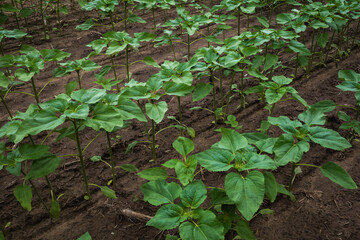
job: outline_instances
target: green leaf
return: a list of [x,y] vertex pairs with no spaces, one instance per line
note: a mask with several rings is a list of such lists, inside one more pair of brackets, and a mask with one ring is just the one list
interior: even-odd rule
[[92,128],[96,131],[103,129],[108,132],[112,132],[115,129],[123,126],[123,121],[122,116],[116,108],[112,106],[99,102],[95,107],[94,109],[92,118],[87,118],[85,122],[85,125]]
[[60,205],[55,199],[51,199],[50,211],[51,217],[52,217],[58,220],[60,217],[60,212],[61,210]]
[[340,70],[338,73],[338,77],[340,80],[356,82],[360,82],[360,74],[355,72],[354,70]]
[[347,189],[357,189],[357,185],[356,184],[348,173],[340,166],[335,163],[331,162],[327,162],[321,167],[321,171],[324,176],[328,178],[332,181]]
[[31,79],[35,74],[35,72],[28,72],[24,69],[22,68],[18,68],[15,72],[15,77],[22,81],[26,82],[30,80],[31,80]]
[[312,105],[311,104],[311,109],[317,109],[322,112],[329,112],[333,110],[334,108],[335,110],[336,104],[331,100],[322,100],[324,101],[320,101]]
[[117,199],[115,191],[106,186],[99,186],[100,189],[103,194],[107,197],[111,199]]
[[72,96],[70,95],[73,93],[77,86],[77,82],[76,81],[72,81],[66,84],[66,93],[68,96]]
[[19,12],[19,9],[18,9],[12,5],[8,3],[6,3],[2,5],[1,6],[2,11],[7,12]]
[[193,102],[199,101],[206,97],[211,91],[213,87],[213,85],[211,84],[206,84],[201,82],[197,84],[193,93],[193,97],[192,98]]
[[92,239],[89,233],[87,231],[86,233],[79,237],[77,240],[92,240]]
[[134,118],[138,120],[143,122],[147,122],[147,120],[143,112],[140,108],[139,106],[129,99],[124,97],[120,97],[118,100],[118,105],[117,107],[120,112],[122,115],[124,120],[129,120]]
[[88,30],[94,26],[94,21],[91,19],[86,20],[83,24],[79,25],[77,25],[75,29],[78,30],[79,30],[83,31]]
[[158,205],[169,203],[169,204],[173,204],[175,200],[175,199],[179,198],[182,191],[181,187],[177,184],[175,182],[169,183],[162,179],[157,179],[159,180],[148,182],[141,186],[141,191],[143,192],[144,196],[144,201],[146,201],[155,206],[160,206]]
[[29,134],[32,135],[36,135],[42,131],[51,130],[53,130],[60,125],[65,122],[65,116],[63,115],[58,118],[56,115],[56,112],[51,111],[47,110],[42,110],[36,114],[32,117],[30,117],[24,120],[21,124],[19,128],[16,133],[16,138],[13,143],[19,143],[23,138]]
[[172,145],[177,152],[181,154],[185,159],[187,155],[193,151],[195,147],[193,141],[190,139],[183,137],[179,136],[173,143]]
[[275,201],[277,194],[278,190],[277,189],[277,184],[276,180],[274,176],[271,172],[263,172],[265,183],[265,193],[266,195],[272,203]]
[[23,144],[18,148],[20,155],[20,156],[16,158],[16,161],[19,162],[26,160],[34,160],[38,159],[42,157],[47,153],[50,148],[50,147],[45,145],[27,144]]
[[22,207],[28,211],[31,211],[32,207],[31,208],[32,195],[32,191],[30,186],[24,184],[17,186],[14,190],[14,194],[16,198],[20,203]]
[[139,171],[137,167],[131,164],[122,164],[124,165],[120,166],[122,169],[128,172],[137,172]]
[[69,57],[72,54],[67,52],[66,52],[56,49],[43,49],[39,51],[45,62],[46,61],[60,61],[64,59],[65,58]]
[[225,179],[225,190],[230,199],[234,201],[237,206],[238,210],[242,213],[246,220],[251,220],[255,213],[259,208],[263,200],[265,192],[265,188],[264,177],[262,173],[257,171],[251,171],[245,178],[238,174],[232,172],[227,175]]
[[305,45],[297,41],[293,40],[291,40],[288,45],[290,49],[294,51],[296,53],[298,53],[303,56],[310,56],[311,54],[311,52],[307,49]]
[[192,182],[185,187],[181,193],[180,197],[182,202],[185,207],[189,207],[193,209],[197,208],[204,202],[207,197],[207,191],[205,186],[201,180],[197,180]]
[[258,21],[266,28],[269,28],[269,24],[267,18],[265,17],[257,17]]
[[246,138],[236,131],[232,129],[222,128],[220,128],[221,134],[222,132],[222,137],[220,141],[217,146],[218,147],[224,149],[226,149],[230,151],[234,154],[237,150],[244,148],[248,145],[248,142]]
[[343,150],[352,146],[345,138],[341,137],[339,133],[333,130],[325,128],[319,127],[312,127],[308,129],[311,135],[309,135],[309,136],[312,141],[319,144],[323,147],[328,148],[335,150]]
[[326,117],[324,113],[320,110],[317,108],[311,108],[298,115],[298,119],[302,121],[308,125],[308,126],[317,125],[324,125],[326,122]]
[[212,188],[209,195],[210,195],[211,200],[211,204],[212,206],[221,204],[222,205],[231,205],[235,203],[227,196],[225,191],[221,189],[217,188]]
[[178,237],[173,235],[168,234],[167,233],[166,238],[165,240],[178,240],[179,238]]
[[55,171],[57,167],[61,164],[62,160],[62,159],[51,153],[47,153],[49,154],[46,154],[42,157],[38,159],[34,160],[27,175],[25,179],[27,180],[30,179],[35,179],[40,178],[46,176]]
[[220,149],[209,149],[194,155],[193,156],[199,163],[199,164],[205,168],[210,171],[226,171],[228,170],[233,166],[230,164],[233,159],[233,156],[229,151]]
[[143,59],[146,64],[147,65],[152,66],[157,68],[161,68],[154,59],[149,56],[147,56]]
[[198,220],[196,223],[192,222],[186,222],[181,224],[179,228],[180,237],[184,240],[224,240],[223,230],[224,228],[222,224],[216,219],[216,215],[209,210],[205,210],[199,209],[195,212],[198,216]]
[[157,124],[161,122],[163,119],[168,108],[167,104],[165,101],[161,101],[161,102],[156,103],[158,104],[146,103],[145,106],[146,112],[150,119],[154,120]]
[[269,54],[266,54],[264,66],[263,68],[265,72],[266,71],[272,67],[277,63],[279,56],[277,55],[272,54],[268,53]]
[[300,141],[295,144],[294,140],[292,135],[287,134],[282,134],[284,135],[280,136],[274,146],[273,150],[275,154],[275,160],[279,166],[283,166],[289,163],[289,162],[293,162],[295,163],[300,161],[304,152],[306,152],[310,149],[310,145],[307,141],[303,140]]
[[150,181],[154,181],[160,179],[164,179],[164,180],[168,177],[165,169],[160,167],[154,167],[156,168],[152,168],[146,169],[144,170],[139,173],[138,174],[139,177],[146,179]]
[[171,81],[163,83],[163,87],[167,95],[184,96],[190,95],[194,88],[195,87],[182,83],[178,83]]
[[235,230],[240,237],[245,240],[256,240],[256,238],[249,225],[245,220],[241,219],[240,220],[240,221],[236,223],[235,228]]
[[186,185],[193,180],[195,171],[197,166],[197,162],[196,159],[191,156],[186,160],[186,164],[182,161],[178,161],[175,166],[175,171],[177,176],[179,180],[182,185]]
[[243,155],[243,161],[244,159],[247,163],[244,165],[242,164],[240,169],[238,170],[242,170],[261,169],[270,169],[275,170],[277,167],[277,163],[273,161],[270,157],[266,155],[262,155],[252,152],[248,152],[244,154]]
[[1,71],[0,74],[0,87],[3,87],[1,88],[7,89],[10,83],[10,82],[6,75]]
[[94,104],[98,102],[104,98],[106,94],[106,90],[104,89],[99,89],[93,88],[91,89],[81,89],[72,93],[71,96],[71,98],[84,104],[84,103],[89,104]]
[[160,208],[157,212],[155,216],[149,221],[148,221],[146,225],[155,227],[161,230],[167,230],[175,228],[183,221],[187,218],[183,216],[183,208],[177,205],[173,204],[168,204],[170,205],[165,205]]
[[276,89],[272,88],[270,88],[266,90],[265,93],[266,100],[268,104],[274,104],[280,101],[282,98],[286,93],[286,88],[280,88]]
[[325,48],[327,44],[328,40],[328,33],[320,33],[322,34],[318,34],[316,38],[317,43],[322,47],[320,48]]
[[147,41],[147,42],[156,38],[156,34],[151,33],[147,32],[136,32],[138,33],[134,33],[134,36],[140,41]]
[[68,117],[72,119],[80,119],[84,120],[87,119],[90,111],[90,109],[88,105],[80,105],[73,109],[69,109],[65,111],[63,116],[64,116]]

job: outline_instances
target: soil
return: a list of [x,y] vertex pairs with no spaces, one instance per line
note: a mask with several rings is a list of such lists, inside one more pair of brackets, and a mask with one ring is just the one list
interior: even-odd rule
[[[13,189],[25,179],[10,175],[6,170],[0,171],[0,220],[2,225],[11,222],[11,226],[5,230],[6,239],[76,239],[88,231],[93,239],[164,239],[167,233],[177,233],[173,231],[162,231],[146,226],[144,221],[124,215],[122,210],[127,209],[151,216],[155,215],[157,208],[143,201],[140,186],[146,182],[135,174],[120,170],[116,172],[117,185],[111,187],[116,191],[117,199],[113,200],[105,197],[97,187],[91,187],[92,198],[88,201],[84,200],[85,193],[78,159],[74,157],[64,157],[61,165],[49,178],[57,195],[63,194],[59,201],[61,208],[61,216],[59,220],[50,219],[37,198],[33,198],[33,209],[29,212],[21,208],[13,194]],[[318,169],[304,167],[295,180],[293,191],[297,201],[293,202],[287,197],[280,194],[272,205],[267,199],[261,208],[270,208],[276,212],[272,215],[258,215],[249,223],[258,239],[337,239],[360,239],[360,190],[346,190],[324,177]],[[61,35],[56,31],[51,32],[51,41],[43,40],[40,18],[36,16],[29,19],[30,33],[33,38],[26,38],[23,42],[19,40],[7,39],[3,41],[5,53],[15,53],[23,43],[42,49],[56,48],[71,53],[70,60],[80,59],[88,55],[92,49],[85,46],[110,29],[100,28],[87,31],[78,31],[74,28],[85,21],[91,14],[81,12],[78,6],[69,7],[69,15],[62,15],[63,30]],[[338,79],[338,71],[342,69],[351,69],[360,72],[360,50],[355,47],[348,56],[338,59],[333,52],[326,67],[318,66],[307,76],[301,71],[292,85],[309,104],[328,99],[342,105],[346,104],[355,105],[356,101],[353,94],[343,92],[335,87],[340,83]],[[134,120],[130,127],[113,134],[113,151],[117,165],[128,163],[136,166],[141,170],[160,165],[170,159],[179,157],[171,145],[180,133],[174,129],[166,130],[157,135],[157,160],[153,162],[148,144],[137,144],[129,154],[125,154],[126,146],[136,140],[146,140],[143,124]],[[193,103],[190,96],[182,99],[184,124],[195,129],[196,133],[194,153],[204,151],[221,138],[220,133],[214,131],[213,115],[206,111],[190,111],[190,107],[199,106],[212,109],[212,99],[210,95],[202,101]],[[358,141],[353,141],[353,147],[342,152],[326,149],[316,144],[311,144],[311,150],[304,155],[302,162],[321,165],[328,161],[336,162],[349,172],[356,183],[360,184],[360,167],[358,160],[360,145]],[[105,161],[109,159],[105,134],[101,134],[85,152],[86,166],[89,182],[104,186],[111,178],[111,169],[104,164],[88,160],[95,155],[100,155]],[[239,98],[234,98],[229,109],[243,127],[239,132],[253,132],[260,127],[260,122],[267,117],[268,113],[256,96],[250,95],[245,98],[248,104],[244,110],[238,108],[240,103]],[[159,64],[167,60],[174,60],[169,46],[153,48],[152,43],[144,43],[138,52],[130,51],[130,62],[149,56],[153,57]],[[76,72],[68,76],[54,79],[41,94],[40,100],[44,102],[63,92],[67,83],[76,79]],[[7,97],[8,104],[13,113],[26,110],[30,103],[35,103],[31,96],[14,93]],[[287,101],[276,105],[273,116],[285,115],[294,118],[305,109],[295,101]],[[58,156],[77,152],[75,142],[64,139],[56,143],[52,143],[56,136],[50,136],[51,151]],[[158,70],[140,63],[131,66],[132,77],[139,81],[145,81]],[[137,11],[139,15],[146,20],[148,24],[130,24],[129,33],[145,31],[153,32],[151,15]],[[327,113],[328,119],[326,127],[339,131],[342,136],[346,136],[349,132],[339,129],[341,122],[336,115],[340,109],[336,108],[333,112]],[[225,174],[217,174],[206,172],[202,176],[208,186],[223,186]],[[51,78],[53,69],[58,66],[50,62],[36,79],[38,86],[44,86]],[[287,166],[276,170],[275,175],[279,183],[287,185],[291,168]],[[49,191],[45,180],[40,179],[34,181],[45,201],[49,206],[50,202]],[[170,105],[166,116],[177,116],[177,98],[165,97],[165,101]],[[98,134],[90,129],[86,129],[81,132],[82,148]],[[100,87],[93,83],[93,73],[85,73],[83,77],[83,88]],[[175,44],[178,60],[182,61],[187,49],[180,44]],[[8,118],[5,108],[0,105],[0,126],[6,123]],[[91,59],[101,65],[109,65],[110,61],[104,56],[97,56]],[[206,40],[200,40],[191,46],[192,50],[207,46]],[[157,126],[158,130],[176,122],[166,118]],[[31,92],[31,83],[17,87],[16,91]],[[289,69],[275,71],[277,75],[284,74],[288,77],[293,72]],[[47,20],[51,29],[57,26],[55,16]],[[16,28],[15,21],[10,20],[6,25],[6,30]],[[123,64],[125,60],[123,53],[114,59],[119,64]],[[46,136],[45,132],[34,139],[38,143]],[[162,21],[162,12],[156,12],[157,22]],[[246,18],[243,18],[241,31],[246,31]],[[283,64],[290,65],[288,57],[281,57]],[[279,130],[274,127],[270,130],[273,135],[279,134]],[[167,12],[168,18],[176,13],[172,10]],[[125,69],[121,68],[119,72],[125,78]],[[225,79],[225,89],[228,89],[229,79]],[[1,139],[10,147],[12,143],[5,139]],[[251,18],[251,24],[258,24],[255,18]],[[120,23],[116,29],[120,31],[124,28]],[[218,127],[227,126],[220,120]],[[230,23],[236,30],[236,21]],[[198,39],[199,35],[193,35],[192,40]],[[354,113],[342,109],[354,117]],[[208,81],[206,78],[197,81]],[[251,86],[251,81],[246,87]]]

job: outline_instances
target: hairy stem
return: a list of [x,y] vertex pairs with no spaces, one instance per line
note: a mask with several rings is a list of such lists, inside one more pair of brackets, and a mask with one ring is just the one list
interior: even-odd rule
[[116,185],[115,168],[115,167],[113,155],[113,153],[111,145],[110,136],[109,132],[106,131],[108,147],[109,151],[110,159],[111,163],[112,175],[112,181],[114,188]]

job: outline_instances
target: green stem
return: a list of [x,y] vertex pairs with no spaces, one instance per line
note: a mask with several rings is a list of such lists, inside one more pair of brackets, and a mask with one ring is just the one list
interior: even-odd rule
[[295,176],[295,172],[296,164],[293,162],[291,162],[292,166],[291,170],[291,174],[288,188],[288,191],[291,192],[293,185],[294,180],[296,175]]
[[221,103],[221,107],[223,107],[224,101],[223,86],[223,79],[222,68],[220,67],[219,71],[220,71],[219,75],[220,73],[219,81],[220,87]]
[[360,23],[360,19],[359,17],[355,31],[353,40],[351,46],[351,50],[353,48],[357,34],[359,27]]
[[48,176],[45,176],[46,181],[51,192],[54,193],[53,188],[48,178]]
[[33,90],[35,99],[38,106],[40,108],[39,104],[40,104],[39,98],[36,88],[34,80],[34,79],[32,76],[31,81]]
[[[112,63],[112,67],[114,75],[114,78],[116,82],[117,80],[117,75],[115,66],[113,57],[114,56],[110,55],[111,63]],[[120,88],[119,83],[116,85],[117,90],[118,94],[120,92]]]
[[215,82],[214,80],[213,69],[210,68],[209,70],[210,72],[210,77],[211,83],[213,86],[213,103],[214,119],[214,124],[216,127],[217,123],[216,110],[217,109],[216,96]]
[[127,11],[127,4],[128,4],[127,0],[125,0],[124,3],[124,29],[126,33],[127,31],[127,24],[128,20],[127,17],[128,19],[127,14],[128,14]]
[[322,168],[321,167],[316,165],[310,164],[302,164],[298,163],[300,164],[296,164],[296,166],[306,166],[318,168]]
[[238,37],[240,34],[240,17],[241,13],[240,15],[241,11],[240,7],[238,7],[238,14],[237,12],[238,16],[238,27],[237,25],[238,29],[237,28],[238,31]]
[[325,63],[327,62],[329,53],[331,49],[331,45],[332,45],[335,34],[335,31],[333,31],[333,33],[331,37],[330,42],[329,42],[327,50],[326,49]]
[[[178,104],[179,119],[180,126],[181,124],[182,126],[182,117],[181,102],[181,97],[179,96],[177,96]],[[181,129],[180,134],[182,136],[183,136],[183,132]]]
[[113,19],[113,15],[111,11],[109,13],[111,24],[112,30],[115,31],[115,28]]
[[297,75],[297,74],[299,63],[298,64],[299,58],[299,53],[297,53],[296,56],[296,63],[294,75],[294,79],[296,79]]
[[310,49],[311,55],[309,59],[307,70],[307,75],[308,75],[311,69],[312,65],[313,53],[314,55],[313,50],[314,43],[315,37],[315,29],[313,29],[312,34],[312,39]]
[[[150,137],[148,127],[146,122],[144,122],[145,131],[147,136],[148,141],[150,142]],[[139,107],[145,116],[145,113],[143,109],[139,100],[137,100],[137,103]]]
[[40,4],[40,11],[42,22],[43,28],[43,32],[46,40],[47,39],[48,39],[47,29],[46,27],[44,14],[43,5],[43,0],[38,0],[40,1],[39,6]]
[[190,41],[190,36],[191,35],[187,34],[187,48],[188,54],[187,59],[189,62],[190,58],[190,44],[191,46]]
[[0,97],[2,102],[4,105],[11,119],[13,118],[13,115],[11,113],[5,100],[1,94],[0,92]]
[[106,131],[108,147],[109,151],[110,159],[111,163],[112,175],[112,179],[113,177],[112,181],[114,188],[116,185],[116,181],[115,170],[115,166],[114,162],[113,153],[111,145],[110,136],[109,132]]
[[153,24],[153,29],[156,33],[156,24],[155,13],[155,9],[153,6],[152,10]]
[[224,115],[225,119],[226,119],[228,112],[228,107],[230,102],[230,98],[232,93],[232,87],[235,75],[236,75],[236,72],[234,71],[230,82],[229,89],[227,96],[227,99],[225,111],[225,117]]
[[176,61],[176,56],[174,47],[171,39],[170,40],[170,45],[172,49],[174,57],[174,61]]
[[128,82],[130,81],[130,77],[129,66],[128,51],[129,53],[128,45],[127,45],[125,50],[126,54],[126,67],[127,81]]
[[80,70],[76,70],[77,75],[78,79],[79,89],[82,89],[81,80],[80,74]]
[[152,151],[153,161],[157,160],[156,159],[156,149],[155,134],[155,122],[154,120],[150,120],[152,121]]
[[72,122],[74,126],[75,131],[75,135],[77,146],[78,152],[78,156],[80,160],[81,165],[81,169],[84,181],[85,186],[88,199],[87,200],[91,199],[90,198],[90,194],[88,182],[86,173],[85,168],[84,160],[83,157],[83,153],[81,148],[79,136],[78,132],[78,128],[76,122],[76,120],[72,120]]
[[[244,86],[244,82],[243,84],[244,76],[244,71],[246,69],[242,69],[244,70],[241,72],[241,97],[240,95],[241,102],[241,106],[244,110],[245,108],[245,101]],[[241,69],[242,68],[244,67],[242,63]]]

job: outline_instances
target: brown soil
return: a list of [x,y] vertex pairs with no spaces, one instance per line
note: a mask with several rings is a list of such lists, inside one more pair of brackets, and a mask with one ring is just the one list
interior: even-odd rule
[[[124,216],[122,210],[127,209],[153,216],[157,209],[144,201],[139,187],[146,181],[133,174],[118,170],[115,190],[118,198],[114,200],[107,199],[95,186],[91,188],[92,199],[88,201],[84,200],[84,188],[78,160],[73,157],[64,157],[62,165],[49,177],[57,195],[64,194],[59,201],[62,209],[60,220],[50,219],[37,198],[33,198],[33,211],[27,212],[22,208],[13,195],[13,189],[22,182],[23,178],[16,177],[3,170],[0,174],[0,188],[3,192],[0,196],[0,217],[1,225],[11,221],[11,226],[5,230],[6,239],[75,239],[88,231],[94,239],[165,239],[165,235],[174,231],[162,232],[154,228],[146,226],[144,222]],[[279,196],[273,205],[265,200],[263,208],[272,208],[276,214],[255,217],[250,224],[258,239],[360,239],[360,190],[345,190],[322,176],[319,170],[310,168],[303,168],[301,174],[296,177],[293,192],[297,200],[293,202],[287,197]],[[337,74],[340,69],[352,69],[359,72],[360,51],[354,48],[350,55],[338,62],[332,59],[325,67],[316,67],[307,78],[303,73],[292,85],[309,104],[329,98],[338,104],[356,104],[353,94],[345,93],[334,87],[339,84]],[[34,46],[38,49],[49,48],[57,48],[71,53],[71,61],[85,57],[91,50],[85,45],[98,38],[108,30],[103,28],[87,31],[76,31],[75,26],[84,22],[90,14],[83,15],[77,6],[73,9],[69,8],[69,14],[62,17],[64,26],[62,36],[55,32],[51,32],[51,41],[43,41],[39,17],[31,17],[30,22],[32,38],[25,39],[24,43]],[[136,165],[140,170],[159,165],[172,158],[179,157],[171,145],[179,133],[172,129],[161,132],[157,137],[157,162],[151,162],[151,152],[147,145],[138,144],[129,154],[125,154],[126,147],[135,140],[146,140],[143,123],[134,121],[130,127],[111,136],[121,135],[120,141],[113,141],[113,151],[118,165],[127,163]],[[205,111],[190,111],[190,107],[199,106],[212,108],[212,100],[209,96],[199,103],[193,103],[190,96],[183,99],[183,118],[185,124],[195,129],[195,153],[205,150],[220,139],[221,135],[213,130],[213,115]],[[360,151],[360,144],[354,140],[352,148],[342,152],[324,149],[313,143],[309,152],[304,155],[302,162],[320,165],[328,161],[334,161],[347,170],[358,185],[360,181],[360,167],[357,161]],[[242,128],[240,132],[253,132],[260,127],[260,122],[267,117],[268,112],[255,96],[248,95],[246,110],[236,108],[240,103],[238,99],[233,100],[230,107],[230,113],[236,116]],[[109,160],[105,134],[103,134],[85,151],[86,167],[90,182],[105,186],[111,178],[111,170],[103,164],[90,162],[89,158],[97,154]],[[160,63],[166,60],[173,60],[169,47],[153,48],[151,43],[142,44],[139,52],[130,52],[130,62],[150,56]],[[46,101],[63,92],[67,83],[76,79],[75,72],[69,76],[55,79],[49,84],[40,97],[41,101]],[[15,93],[8,96],[7,101],[13,112],[26,110],[29,104],[35,101],[29,96]],[[286,115],[294,118],[305,109],[297,103],[287,101],[276,106],[274,116]],[[139,81],[145,81],[158,70],[141,64],[131,66],[132,77]],[[51,151],[57,155],[76,153],[75,141],[63,140],[51,145]],[[152,22],[150,14],[144,15],[140,14],[149,24],[130,24],[129,33],[145,31],[151,32]],[[213,186],[222,186],[225,175],[206,172],[204,176],[206,184]],[[36,80],[39,86],[43,86],[51,77],[55,64],[48,64]],[[338,108],[328,114],[327,127],[338,130],[341,123],[337,116]],[[44,179],[34,181],[48,205],[50,200],[49,191]],[[276,171],[276,177],[282,184],[287,184],[291,168],[285,167]],[[4,40],[5,53],[13,53],[18,50],[21,42],[13,40]],[[170,106],[166,116],[177,116],[177,98],[164,98]],[[81,135],[83,147],[98,133],[86,128]],[[86,73],[83,78],[83,88],[95,87],[93,73]],[[0,110],[0,126],[6,123],[8,116],[2,104]],[[111,62],[103,56],[99,56],[91,59],[103,66]],[[186,48],[181,45],[176,45],[177,57],[182,61],[180,57],[186,54]],[[31,91],[31,83],[17,87],[16,91]],[[168,118],[156,127],[160,129],[174,123]],[[207,45],[205,41],[201,40],[191,47],[193,50]],[[124,63],[124,55],[120,55],[114,60],[118,63]],[[290,76],[291,70],[283,70],[275,73]],[[56,18],[47,20],[51,26],[56,27]],[[5,28],[10,29],[15,28],[15,22],[9,22]],[[44,133],[34,140],[38,143],[44,138]],[[158,12],[157,17],[159,22],[163,13]],[[173,11],[169,11],[167,17],[174,16]],[[241,29],[245,31],[245,17]],[[285,65],[290,59],[281,59]],[[341,135],[346,136],[347,132],[340,130]],[[123,77],[126,69],[122,68],[121,72]],[[117,30],[121,31],[123,26],[119,25]],[[228,78],[224,88],[228,89]],[[7,144],[11,148],[11,143],[3,139]],[[48,143],[56,138],[51,136]]]

